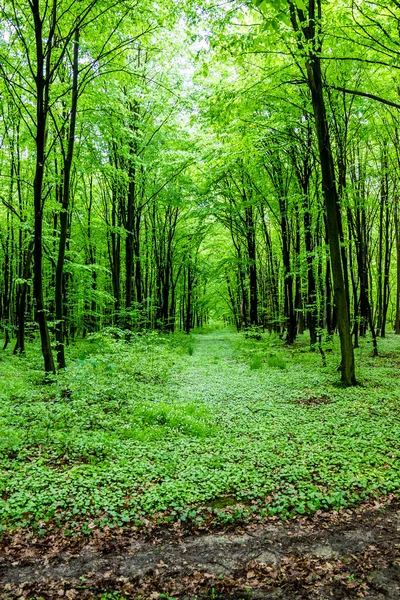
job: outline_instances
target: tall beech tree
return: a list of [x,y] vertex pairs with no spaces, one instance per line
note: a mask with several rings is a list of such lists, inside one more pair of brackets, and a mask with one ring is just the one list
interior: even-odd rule
[[299,46],[303,52],[306,52],[305,61],[307,80],[311,95],[315,121],[321,167],[322,182],[327,220],[327,227],[334,287],[335,301],[337,309],[337,321],[340,338],[342,358],[341,369],[341,379],[344,384],[352,386],[355,382],[355,375],[354,354],[351,335],[348,299],[349,295],[345,285],[344,270],[340,245],[340,214],[339,199],[337,190],[329,127],[323,90],[323,80],[320,55],[322,50],[322,32],[321,28],[322,8],[321,0],[309,0],[308,12],[289,1],[289,8],[291,21]]
[[63,159],[63,176],[61,196],[60,226],[59,243],[55,279],[55,305],[57,353],[57,360],[59,368],[65,368],[66,364],[65,360],[64,339],[64,309],[63,305],[64,269],[65,253],[67,241],[67,234],[69,219],[70,187],[71,179],[71,173],[74,149],[78,98],[78,82],[79,36],[80,38],[79,28],[75,29],[73,47],[72,70],[71,106],[69,118],[69,126],[67,136],[66,148],[64,148],[64,142],[62,134],[60,137]]
[[[322,186],[325,202],[328,238],[334,287],[335,302],[337,310],[337,321],[340,338],[342,359],[341,366],[341,378],[343,383],[347,385],[355,384],[355,373],[354,354],[351,335],[349,306],[348,302],[349,292],[345,280],[344,272],[347,267],[343,262],[340,241],[340,233],[342,229],[339,203],[330,131],[323,89],[323,77],[321,63],[322,43],[323,39],[322,24],[322,0],[309,0],[307,5],[301,0],[295,2],[287,1],[287,9],[299,54],[299,58],[303,63],[305,70],[305,76],[311,97],[321,168]],[[256,5],[262,4],[256,1]]]

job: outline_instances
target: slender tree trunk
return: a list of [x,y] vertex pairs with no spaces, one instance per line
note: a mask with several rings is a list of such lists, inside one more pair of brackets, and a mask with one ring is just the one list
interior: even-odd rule
[[293,28],[303,36],[303,47],[307,47],[308,56],[306,60],[306,65],[308,84],[310,90],[315,121],[321,167],[323,195],[324,195],[329,245],[334,286],[334,292],[341,349],[341,380],[346,385],[352,385],[356,384],[355,373],[354,354],[351,336],[349,310],[347,299],[348,295],[345,284],[340,243],[339,202],[335,179],[334,165],[331,146],[330,136],[323,91],[319,41],[316,31],[316,20],[318,20],[318,32],[321,18],[321,1],[310,0],[308,18],[290,2],[291,16]]
[[239,312],[238,308],[232,289],[231,281],[230,281],[228,273],[226,273],[226,278],[228,293],[233,315],[236,328],[239,333],[240,329],[240,323]]
[[[2,313],[2,319],[4,319],[6,323],[5,330],[5,339],[3,349],[4,351],[11,341],[10,330],[11,321],[10,316],[11,297],[13,284],[13,270],[12,266],[13,246],[13,226],[12,217],[9,211],[7,211],[7,230],[6,237],[3,249],[4,257],[3,283],[4,285]],[[12,205],[14,166],[14,155],[12,156],[11,165],[9,199],[10,205]]]
[[302,278],[300,270],[300,221],[299,208],[296,204],[296,213],[295,222],[296,226],[295,237],[295,249],[296,264],[295,287],[295,310],[297,317],[297,332],[300,336],[304,331],[304,313],[303,308],[302,285]]
[[59,245],[56,269],[55,286],[56,337],[57,362],[60,369],[64,369],[66,365],[65,358],[65,348],[64,339],[65,333],[64,310],[64,266],[69,220],[70,188],[71,180],[71,172],[74,148],[78,94],[78,65],[79,43],[79,30],[76,28],[74,39],[73,62],[72,91],[72,97],[67,150],[64,161],[63,178],[62,209],[60,213],[60,230]]
[[245,208],[246,217],[246,231],[247,251],[249,263],[249,273],[250,319],[250,324],[256,326],[258,325],[258,301],[257,278],[256,248],[255,227],[252,205]]
[[17,289],[16,315],[17,317],[17,338],[13,353],[15,354],[19,353],[23,354],[25,351],[25,322],[26,300],[28,284],[28,280],[30,276],[32,257],[34,245],[34,241],[32,240],[29,245],[26,254],[23,268],[22,277],[23,281],[18,284]]
[[287,328],[286,344],[291,344],[295,341],[296,335],[296,317],[294,309],[293,286],[293,276],[291,272],[290,257],[290,243],[287,218],[286,217],[286,207],[283,207],[281,202],[281,222],[282,244],[282,251],[284,271],[284,303]]
[[193,284],[192,271],[190,261],[187,268],[187,280],[186,303],[186,310],[185,329],[185,333],[189,335],[192,323],[192,296]]
[[395,333],[400,336],[400,234],[399,211],[399,199],[397,195],[395,198],[394,210],[395,230],[396,252],[397,261],[396,276],[396,304],[395,327]]
[[96,262],[95,251],[95,246],[92,237],[92,219],[93,197],[93,177],[90,175],[89,188],[89,200],[87,206],[87,251],[86,262],[91,268],[92,283],[91,284],[91,300],[85,301],[84,329],[83,337],[85,337],[87,331],[92,332],[96,331],[96,315],[95,315],[97,306],[96,303],[95,294],[97,287],[97,275],[95,267]]
[[111,231],[109,235],[109,256],[112,280],[112,284],[114,299],[114,309],[118,316],[120,310],[121,294],[121,237],[117,230],[120,225],[120,216],[118,210],[119,208],[118,193],[116,185],[113,185],[112,192],[111,221]]
[[[33,186],[34,195],[34,294],[36,305],[36,318],[39,325],[45,373],[55,373],[55,366],[52,351],[44,301],[43,282],[43,248],[42,244],[43,232],[43,187],[45,156],[46,124],[48,108],[48,87],[50,83],[45,76],[45,58],[43,50],[42,20],[39,9],[39,0],[32,0],[31,8],[34,22],[37,61],[36,86],[36,154],[35,174]],[[46,63],[50,65],[50,50],[48,47],[47,52]],[[53,20],[55,28],[55,14],[53,14]],[[47,74],[50,69],[46,68]],[[52,12],[55,13],[55,6]]]
[[274,258],[271,237],[267,227],[263,207],[260,207],[262,230],[263,230],[266,247],[267,257],[267,289],[270,295],[271,311],[268,321],[268,326],[276,332],[280,333],[279,320],[279,292],[278,288],[279,284],[279,279],[277,275],[277,270]]
[[143,300],[142,281],[141,259],[140,256],[140,240],[141,218],[141,213],[139,208],[135,217],[135,233],[134,237],[135,273],[135,284],[136,300],[139,305],[142,305]]
[[133,237],[134,215],[135,180],[135,171],[132,167],[130,170],[130,180],[129,184],[127,208],[126,223],[125,259],[125,264],[126,268],[125,273],[125,288],[126,292],[125,301],[125,306],[128,310],[132,305],[133,299]]
[[338,203],[328,124],[325,111],[325,107],[322,89],[322,80],[320,62],[319,57],[315,57],[307,63],[307,71],[313,106],[316,125],[322,173],[323,189],[327,219],[327,227],[334,287],[335,301],[337,312],[337,320],[341,345],[342,361],[341,365],[342,373],[341,380],[347,385],[353,385],[355,381],[354,353],[352,343],[350,327],[349,310],[343,272],[338,221],[339,216]]
[[317,327],[316,302],[316,284],[313,267],[313,249],[311,227],[311,213],[309,205],[309,198],[304,198],[304,221],[305,243],[307,266],[307,319],[310,336],[310,345],[313,350],[317,342],[316,327]]
[[385,230],[385,245],[384,268],[383,287],[382,310],[382,318],[380,335],[384,339],[386,331],[386,324],[389,301],[390,293],[390,267],[391,261],[392,239],[391,217],[388,199],[387,197],[386,207]]

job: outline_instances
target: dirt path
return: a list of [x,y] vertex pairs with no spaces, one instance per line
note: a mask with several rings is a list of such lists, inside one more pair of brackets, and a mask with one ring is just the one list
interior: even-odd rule
[[394,500],[385,507],[367,505],[356,510],[324,514],[285,523],[277,521],[237,528],[227,533],[184,535],[175,528],[160,530],[151,541],[127,529],[109,533],[103,537],[94,537],[90,544],[78,544],[73,552],[54,538],[51,546],[42,546],[38,540],[8,539],[0,558],[0,599],[27,598],[120,598],[112,593],[118,590],[127,598],[179,598],[189,600],[204,598],[302,599],[330,599],[365,598],[369,600],[398,600],[400,596],[400,506]]

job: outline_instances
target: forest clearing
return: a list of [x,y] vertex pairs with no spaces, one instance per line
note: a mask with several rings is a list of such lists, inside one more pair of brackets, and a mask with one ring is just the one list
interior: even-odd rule
[[0,0],[0,599],[52,600],[59,597],[88,600],[158,600],[266,599],[298,600],[399,600],[400,372],[400,110],[399,59],[400,1],[390,0]]

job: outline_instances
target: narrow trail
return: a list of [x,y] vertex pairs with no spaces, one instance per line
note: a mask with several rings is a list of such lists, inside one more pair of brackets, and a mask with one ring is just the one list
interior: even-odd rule
[[0,564],[0,598],[102,598],[106,592],[120,591],[128,598],[158,598],[163,594],[187,600],[198,598],[252,598],[262,600],[282,599],[287,600],[364,598],[368,600],[398,600],[400,596],[400,511],[397,502],[384,507],[365,506],[355,511],[321,515],[285,523],[278,521],[236,528],[227,533],[186,535],[167,528],[150,541],[129,530],[89,543],[78,551],[58,551],[57,547],[44,549],[34,543],[19,555],[18,560],[7,556],[12,549],[3,553]]
[[[96,599],[126,598],[139,599],[177,598],[185,600],[226,598],[264,600],[343,600],[360,597],[369,600],[399,600],[400,594],[400,508],[396,499],[390,498],[380,504],[371,502],[355,509],[328,513],[318,511],[315,515],[284,522],[276,518],[256,519],[251,524],[231,526],[222,532],[202,531],[186,532],[181,524],[166,525],[147,533],[133,527],[97,532],[87,541],[68,544],[56,534],[45,544],[37,537],[9,537],[0,542],[0,599],[7,600],[26,598],[47,600],[62,597],[73,599]],[[279,373],[258,374],[252,379],[242,374],[249,369],[233,360],[234,349],[230,337],[219,333],[195,336],[195,353],[187,358],[185,367],[173,376],[174,393],[183,400],[189,396],[193,402],[231,401],[233,393],[238,400],[238,410],[247,411],[247,405],[273,394],[275,404],[286,399],[279,397],[280,384]],[[298,377],[303,377],[300,367]]]

